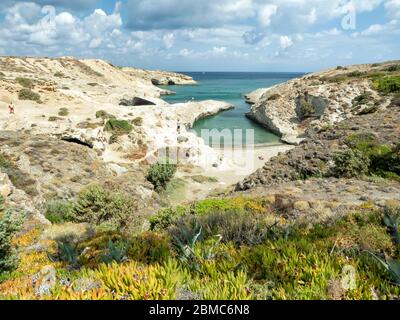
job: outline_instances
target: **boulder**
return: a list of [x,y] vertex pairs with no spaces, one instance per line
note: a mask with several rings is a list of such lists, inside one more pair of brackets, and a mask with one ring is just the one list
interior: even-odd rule
[[119,105],[124,106],[137,106],[152,105],[156,105],[154,102],[147,100],[143,98],[137,97],[135,97],[131,99],[121,99]]
[[9,196],[12,192],[13,188],[13,186],[11,182],[8,177],[8,175],[4,173],[0,173],[0,195],[4,197],[5,198]]

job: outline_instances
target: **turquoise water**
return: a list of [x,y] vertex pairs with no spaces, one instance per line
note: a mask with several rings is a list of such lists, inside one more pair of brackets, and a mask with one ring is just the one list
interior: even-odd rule
[[243,142],[245,143],[245,129],[254,129],[254,144],[275,143],[279,141],[279,137],[244,116],[250,110],[250,106],[245,102],[244,95],[259,88],[266,88],[303,75],[298,73],[242,73],[208,72],[204,73],[198,72],[184,72],[198,81],[198,85],[190,86],[169,86],[164,88],[176,92],[176,95],[164,96],[163,99],[170,103],[186,102],[194,97],[195,101],[211,99],[225,101],[234,105],[235,109],[222,112],[220,114],[197,121],[192,129],[200,136],[202,129],[216,129],[220,130],[227,129],[243,129]]

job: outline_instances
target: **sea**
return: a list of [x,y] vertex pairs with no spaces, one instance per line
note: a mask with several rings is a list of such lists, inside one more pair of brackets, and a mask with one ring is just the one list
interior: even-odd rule
[[[203,129],[231,130],[233,135],[235,129],[242,129],[242,144],[273,144],[279,142],[279,137],[245,116],[246,113],[250,111],[250,105],[245,102],[244,95],[257,89],[270,87],[304,75],[304,73],[287,73],[265,72],[180,72],[190,76],[199,83],[196,85],[174,86],[163,87],[166,89],[176,91],[175,95],[164,96],[163,99],[170,103],[177,103],[190,101],[213,100],[220,100],[233,104],[235,108],[204,119],[198,120],[194,125],[192,129],[199,137]],[[246,136],[246,129],[252,129],[254,133],[254,141],[249,142]],[[205,142],[210,144],[211,140]]]

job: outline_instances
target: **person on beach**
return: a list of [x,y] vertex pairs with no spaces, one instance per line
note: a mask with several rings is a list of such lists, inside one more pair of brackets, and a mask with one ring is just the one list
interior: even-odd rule
[[181,124],[179,119],[178,118],[177,125],[177,132],[180,133],[181,129]]
[[11,114],[15,114],[15,108],[12,102],[11,103],[8,107],[9,109],[9,113]]

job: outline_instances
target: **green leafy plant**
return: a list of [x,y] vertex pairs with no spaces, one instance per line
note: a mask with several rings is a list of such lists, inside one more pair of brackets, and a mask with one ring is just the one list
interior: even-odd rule
[[127,228],[134,219],[138,222],[140,220],[138,215],[134,215],[137,208],[137,201],[133,198],[123,194],[106,190],[100,186],[96,185],[87,188],[81,191],[71,213],[71,220],[75,222],[86,222],[96,226],[103,225],[110,228],[120,230]]
[[120,135],[125,134],[127,134],[131,132],[133,128],[131,124],[128,121],[124,120],[113,119],[109,119],[106,124],[104,128],[105,131],[110,131]]
[[67,222],[71,220],[71,214],[74,208],[73,202],[57,200],[52,200],[54,201],[50,201],[45,204],[45,217],[51,222],[55,224],[58,224]]
[[[10,210],[6,210],[4,212],[0,212],[0,274],[7,271],[10,271],[16,268],[18,264],[18,257],[16,249],[12,242],[12,241],[16,234],[20,229],[23,219],[15,218]],[[1,211],[5,210],[4,209],[4,199],[0,194],[0,207]]]
[[78,247],[78,243],[64,239],[66,240],[57,241],[57,250],[56,254],[51,255],[50,253],[48,256],[51,261],[60,261],[66,263],[71,266],[74,267],[78,267],[79,265],[79,256],[80,258],[82,252]]
[[395,210],[390,208],[386,207],[384,211],[384,214],[383,221],[386,227],[388,228],[389,232],[392,236],[394,241],[397,246],[400,246],[399,226],[400,224],[400,209]]
[[97,119],[98,118],[102,118],[104,120],[111,119],[115,119],[115,116],[112,115],[103,110],[98,110],[100,111],[97,111],[95,115]]
[[109,264],[113,262],[121,263],[127,260],[126,254],[127,250],[127,246],[123,242],[117,243],[115,243],[110,239],[108,243],[107,249],[107,253],[102,255],[101,257],[102,261]]
[[400,262],[399,260],[395,260],[388,256],[386,254],[384,258],[380,257],[371,252],[367,252],[374,257],[384,268],[389,274],[394,282],[398,285],[400,285]]
[[69,110],[67,108],[63,107],[64,108],[60,108],[58,114],[60,116],[68,116],[69,114]]
[[38,102],[36,103],[41,103],[41,99],[39,94],[29,89],[25,88],[23,89],[21,89],[18,94],[18,98],[21,100],[30,100]]
[[21,85],[21,86],[25,88],[32,89],[34,86],[34,81],[31,79],[19,77],[16,78],[17,83]]
[[141,117],[136,117],[136,118],[132,120],[132,124],[136,126],[142,126],[143,124],[143,118]]
[[159,192],[165,188],[167,184],[172,178],[175,174],[177,168],[176,164],[171,164],[168,159],[165,163],[162,163],[158,162],[150,166],[146,178],[150,183],[152,183],[155,188],[155,190]]
[[365,174],[369,173],[370,159],[362,153],[362,152],[358,150],[349,149],[335,155],[334,161],[335,165],[333,169],[335,176],[349,178],[356,177]]
[[396,93],[400,92],[400,76],[384,76],[377,78],[374,82],[374,86],[376,90],[380,91],[383,93],[387,94],[392,93]]

